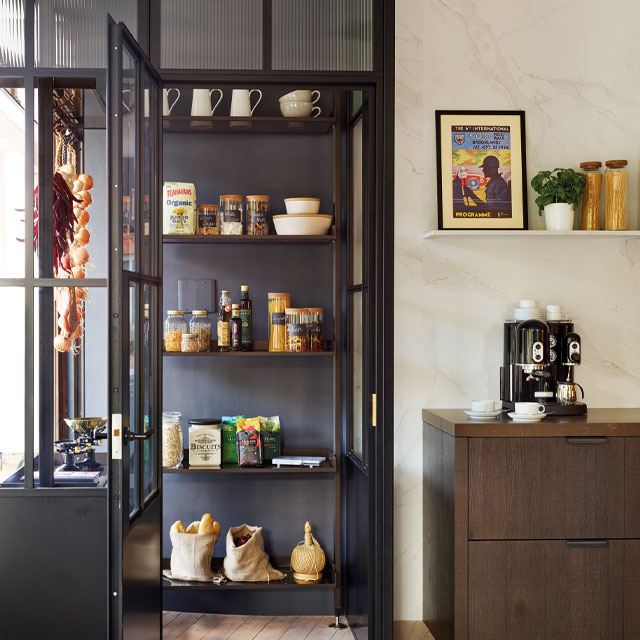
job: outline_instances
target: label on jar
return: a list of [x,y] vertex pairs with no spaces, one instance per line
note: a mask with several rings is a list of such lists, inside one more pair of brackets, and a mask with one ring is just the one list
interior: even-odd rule
[[285,313],[276,312],[272,312],[272,325],[284,325],[286,316]]
[[307,332],[307,325],[300,323],[291,323],[287,326],[289,326],[289,335],[292,337],[299,337],[306,336]]
[[216,213],[206,213],[198,212],[198,225],[200,228],[213,227],[213,228],[217,227],[218,218]]
[[231,209],[229,210],[225,210],[221,212],[222,219],[225,223],[234,222],[241,222],[241,210],[237,209]]
[[209,466],[213,467],[221,465],[222,453],[222,442],[220,429],[205,427],[189,428],[189,466]]
[[266,224],[268,221],[268,217],[266,213],[258,211],[251,211],[250,217],[252,224]]
[[239,309],[239,315],[242,321],[242,344],[252,344],[252,313],[250,309]]
[[218,321],[217,325],[217,329],[218,347],[230,347],[230,323],[228,322]]
[[318,336],[322,337],[323,331],[323,326],[322,324],[317,322],[313,322],[308,325],[310,335],[314,336]]

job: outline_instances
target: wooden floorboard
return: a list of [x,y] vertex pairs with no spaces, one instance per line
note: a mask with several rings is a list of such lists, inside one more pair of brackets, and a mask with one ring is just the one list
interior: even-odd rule
[[423,621],[394,621],[394,640],[434,640],[434,639]]

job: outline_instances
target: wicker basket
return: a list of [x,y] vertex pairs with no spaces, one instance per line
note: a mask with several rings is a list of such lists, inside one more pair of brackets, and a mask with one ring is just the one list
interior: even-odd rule
[[297,545],[292,552],[291,559],[291,566],[294,572],[293,576],[296,581],[311,582],[316,582],[322,580],[322,573],[326,561],[324,552],[311,532],[311,527],[308,520],[305,525],[305,540]]

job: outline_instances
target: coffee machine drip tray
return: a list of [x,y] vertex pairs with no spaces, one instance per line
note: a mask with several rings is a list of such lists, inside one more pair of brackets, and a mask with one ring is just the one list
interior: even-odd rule
[[[582,402],[578,402],[571,404],[562,404],[554,402],[544,402],[545,410],[545,415],[551,416],[558,415],[583,415],[587,413],[587,405]],[[511,412],[515,411],[515,403],[507,401],[502,401],[503,409],[506,409]]]

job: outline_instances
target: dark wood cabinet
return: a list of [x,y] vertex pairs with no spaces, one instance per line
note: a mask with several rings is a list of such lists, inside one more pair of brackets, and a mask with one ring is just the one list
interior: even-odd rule
[[424,619],[436,639],[493,640],[591,640],[640,639],[640,410],[594,409],[585,417],[546,418],[542,424],[521,425],[502,418],[493,423],[472,423],[460,410],[423,411],[425,427],[424,548]]

